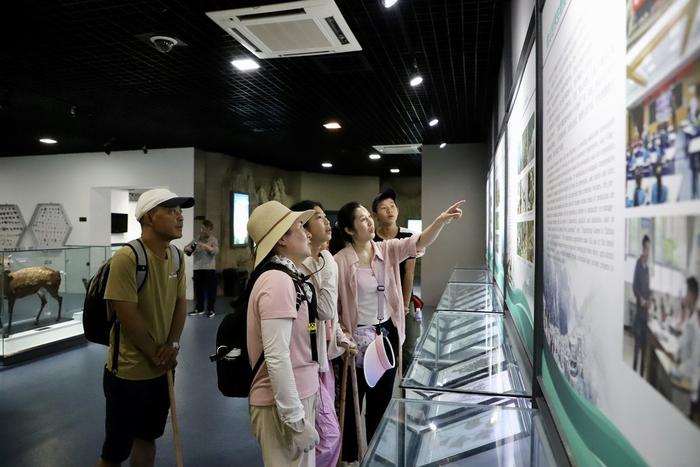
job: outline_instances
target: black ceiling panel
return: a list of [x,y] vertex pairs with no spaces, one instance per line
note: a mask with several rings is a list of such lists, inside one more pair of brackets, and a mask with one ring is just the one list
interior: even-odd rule
[[[108,140],[113,150],[166,147],[194,146],[292,170],[321,171],[320,162],[333,161],[332,173],[381,175],[395,165],[406,175],[420,174],[420,156],[387,156],[377,163],[367,160],[373,144],[485,142],[497,75],[502,33],[502,2],[485,0],[402,0],[392,9],[385,9],[379,0],[335,0],[363,50],[336,55],[260,60],[261,69],[248,73],[237,72],[230,64],[231,59],[251,55],[204,14],[209,11],[276,3],[268,1],[178,0],[29,0],[4,6],[5,27],[0,34],[0,156],[101,151]],[[185,43],[166,54],[156,51],[147,39],[153,35],[170,35]],[[412,89],[407,83],[416,66],[425,79],[422,85]],[[341,121],[343,129],[334,133],[324,130],[321,124],[331,118]],[[45,147],[36,140],[43,135],[53,135],[60,144]],[[433,129],[426,123],[433,116],[441,120]]]

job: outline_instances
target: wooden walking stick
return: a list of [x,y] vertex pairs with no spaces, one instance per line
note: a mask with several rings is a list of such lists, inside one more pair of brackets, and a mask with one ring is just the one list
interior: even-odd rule
[[[345,352],[343,362],[343,366],[341,384],[339,414],[340,438],[340,449],[341,455],[343,446],[342,447],[343,434],[345,415],[345,410],[347,386],[347,376],[349,364],[349,358],[355,358],[349,355],[349,352]],[[342,459],[342,455],[338,458],[338,466],[340,466]]]
[[183,467],[181,442],[177,420],[176,411],[176,403],[174,391],[173,373],[172,370],[168,370],[167,374],[168,388],[170,403],[170,411],[175,448],[176,458],[176,463],[177,467]]
[[364,456],[366,448],[362,440],[360,413],[360,404],[358,394],[358,389],[356,367],[355,359],[353,356],[350,361],[350,366],[353,395],[356,430],[357,441],[359,460],[362,460]]

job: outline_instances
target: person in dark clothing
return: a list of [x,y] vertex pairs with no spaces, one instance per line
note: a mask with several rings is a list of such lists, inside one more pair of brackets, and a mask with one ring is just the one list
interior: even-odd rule
[[195,309],[189,315],[205,314],[205,294],[206,296],[206,313],[209,318],[215,317],[214,307],[217,294],[216,263],[216,256],[219,252],[219,247],[218,240],[213,235],[213,223],[206,219],[202,221],[199,238],[187,245],[184,249],[185,254],[193,256],[193,279],[196,302]]
[[633,333],[635,341],[634,345],[633,368],[637,372],[638,355],[641,354],[639,369],[640,376],[644,375],[645,354],[648,329],[648,310],[653,299],[650,287],[649,270],[648,263],[651,247],[651,242],[649,237],[645,235],[642,241],[642,253],[636,263],[633,281],[633,292],[636,298],[636,311],[633,323]]

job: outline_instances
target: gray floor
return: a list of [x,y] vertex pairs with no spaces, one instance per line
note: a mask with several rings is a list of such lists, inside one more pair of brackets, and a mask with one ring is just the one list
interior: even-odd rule
[[[104,400],[101,383],[106,348],[96,344],[88,344],[23,364],[0,369],[0,465],[9,467],[78,466],[92,466],[98,458],[104,434]],[[228,300],[222,297],[217,304],[217,316],[211,320],[203,316],[189,317],[181,341],[181,350],[176,379],[177,413],[184,454],[184,464],[188,466],[262,466],[259,447],[250,432],[247,401],[223,397],[217,390],[215,368],[206,357],[213,350],[216,330],[224,312],[229,311]],[[169,421],[165,433],[159,441],[156,465],[165,466],[175,465],[171,425]]]

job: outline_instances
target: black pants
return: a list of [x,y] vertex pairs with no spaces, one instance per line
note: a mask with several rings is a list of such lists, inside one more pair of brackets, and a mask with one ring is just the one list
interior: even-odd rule
[[[362,410],[362,401],[366,396],[366,412],[365,417],[367,441],[370,442],[383,416],[392,396],[396,370],[396,366],[392,369],[385,372],[374,387],[370,389],[365,380],[363,368],[357,367],[358,396],[360,401],[360,410]],[[345,408],[345,417],[343,430],[342,453],[342,460],[350,462],[358,459],[358,444],[356,431],[351,378],[348,374]],[[382,327],[389,331],[388,338],[393,348],[397,365],[398,361],[397,353],[399,346],[397,329],[389,319]]]
[[647,343],[647,330],[646,313],[644,319],[635,319],[635,322],[633,323],[634,341],[633,368],[636,373],[638,362],[638,356],[641,356],[640,360],[639,369],[640,376],[644,376],[646,347]]
[[196,300],[196,304],[195,309],[201,312],[205,310],[205,293],[207,297],[207,311],[213,311],[217,293],[216,270],[193,270],[193,276],[194,288]]

